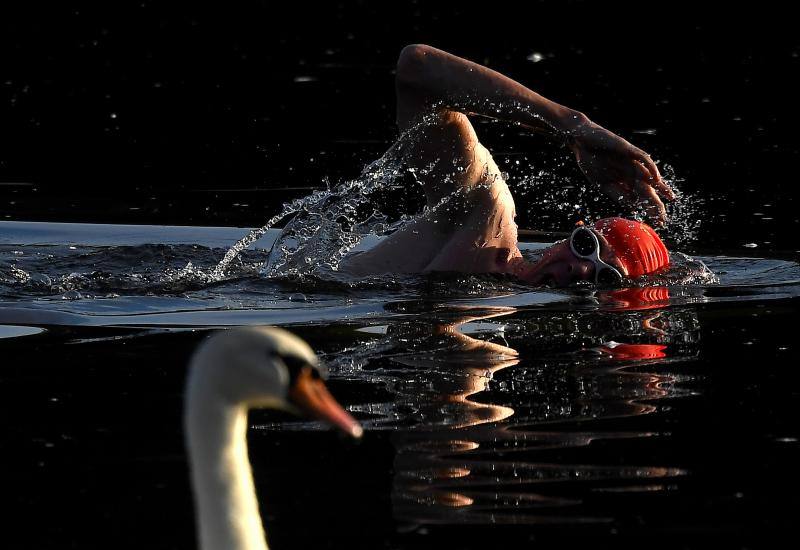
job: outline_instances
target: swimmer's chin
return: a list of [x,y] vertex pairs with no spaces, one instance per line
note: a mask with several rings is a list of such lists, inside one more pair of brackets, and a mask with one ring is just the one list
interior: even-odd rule
[[554,289],[591,286],[591,282],[583,279],[573,279],[565,280],[554,273],[551,266],[543,265],[543,262],[531,263],[526,263],[526,265],[520,267],[515,271],[514,275],[519,279],[530,285]]
[[552,273],[549,273],[542,269],[540,263],[533,263],[525,262],[516,266],[513,273],[517,278],[528,284],[535,286],[543,286],[551,288],[557,288],[564,285],[560,285]]
[[517,277],[529,285],[553,289],[560,288],[564,288],[570,286],[569,284],[560,284],[552,274],[537,272],[527,274],[518,274]]

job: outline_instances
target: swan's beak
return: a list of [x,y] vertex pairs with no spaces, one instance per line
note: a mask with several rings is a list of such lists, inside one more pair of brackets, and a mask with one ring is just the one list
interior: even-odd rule
[[308,415],[316,419],[328,422],[354,438],[359,438],[363,433],[362,427],[350,414],[346,412],[332,396],[320,378],[313,376],[311,367],[305,367],[299,373],[294,384],[290,389],[288,397],[290,402]]

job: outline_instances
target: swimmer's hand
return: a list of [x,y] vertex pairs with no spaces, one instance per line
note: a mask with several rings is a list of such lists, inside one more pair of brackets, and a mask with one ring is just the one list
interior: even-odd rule
[[617,135],[590,121],[586,121],[568,133],[567,144],[573,152],[580,167],[588,180],[598,185],[603,192],[614,199],[626,200],[643,207],[651,219],[662,226],[666,220],[666,211],[662,198],[670,201],[675,199],[675,194],[669,185],[662,179],[657,167],[648,154]]

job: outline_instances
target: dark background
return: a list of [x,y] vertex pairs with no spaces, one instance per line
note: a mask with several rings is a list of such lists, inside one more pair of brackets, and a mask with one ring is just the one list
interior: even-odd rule
[[[796,177],[800,45],[794,16],[775,3],[759,2],[747,6],[662,3],[543,2],[471,3],[246,3],[205,7],[162,2],[109,3],[104,8],[36,3],[0,8],[0,219],[258,226],[288,198],[354,176],[395,139],[393,69],[399,50],[407,43],[425,42],[492,66],[551,98],[582,111],[674,167],[682,189],[696,198],[703,224],[692,249],[796,257],[798,223]],[[3,480],[13,511],[36,521],[16,541],[9,532],[3,540],[14,548],[132,547],[185,547],[193,532],[179,421],[183,365],[202,334],[155,335],[129,342],[91,341],[109,333],[65,328],[34,341],[7,339],[3,346],[5,426],[0,452],[9,464]],[[792,300],[769,307],[699,306],[703,346],[698,364],[672,368],[700,379],[696,387],[704,399],[688,398],[663,415],[659,431],[674,435],[641,462],[675,463],[697,473],[682,492],[621,516],[646,516],[641,525],[622,525],[627,546],[686,547],[708,545],[767,547],[764,534],[792,536],[797,506],[796,444],[776,443],[776,436],[796,436],[795,304]],[[333,547],[361,528],[363,547],[446,548],[456,530],[432,526],[427,543],[388,522],[391,449],[386,437],[372,437],[356,452],[324,433],[313,452],[280,453],[299,439],[290,431],[261,442],[277,460],[256,476],[269,490],[268,507],[287,501],[285,510],[267,509],[271,542],[288,547]],[[527,160],[514,176],[543,165],[567,178],[581,178],[572,164],[558,167],[565,154],[545,141],[483,124],[477,130],[505,169],[518,154]],[[524,548],[549,536],[563,548],[565,532],[532,532],[504,530],[502,544]],[[567,218],[535,219],[534,196],[518,199],[521,226],[564,228]],[[463,547],[497,545],[494,529],[456,532]],[[568,528],[569,542],[578,537],[596,547],[625,547],[612,536]],[[342,384],[332,390],[348,403],[362,398]],[[535,51],[545,58],[536,64],[526,58]],[[24,524],[10,516],[9,531]],[[621,460],[611,448],[607,459]]]
[[[548,97],[582,111],[674,167],[681,188],[696,198],[703,220],[699,237],[687,250],[751,252],[743,243],[758,243],[757,253],[794,254],[798,249],[795,181],[797,105],[800,50],[794,18],[775,3],[751,4],[747,7],[666,3],[516,2],[475,5],[457,2],[246,3],[208,7],[144,1],[98,7],[38,4],[0,10],[0,219],[252,226],[261,224],[286,199],[358,175],[363,165],[381,154],[395,137],[393,67],[401,47],[412,42],[428,43],[501,70]],[[502,166],[522,152],[524,161],[510,182],[542,163],[565,158],[565,153],[540,138],[501,132],[485,123],[478,130]],[[566,217],[539,218],[534,196],[518,198],[521,227],[565,228]],[[562,177],[581,179],[572,162],[554,170]],[[545,57],[536,64],[526,58],[535,51]]]

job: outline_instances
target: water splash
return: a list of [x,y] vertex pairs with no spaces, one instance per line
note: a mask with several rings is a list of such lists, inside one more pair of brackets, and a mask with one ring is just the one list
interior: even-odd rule
[[[414,217],[405,215],[396,223],[390,224],[382,208],[376,204],[373,195],[377,191],[392,188],[401,176],[408,174],[413,178],[417,177],[415,170],[406,166],[404,155],[410,145],[425,137],[424,129],[439,122],[440,115],[439,106],[434,106],[429,114],[424,116],[404,132],[383,156],[369,164],[356,179],[347,181],[334,187],[316,191],[310,195],[284,204],[280,212],[268,220],[265,225],[252,231],[232,247],[210,274],[210,279],[218,281],[224,278],[229,265],[240,253],[282,220],[292,216],[272,250],[269,258],[262,270],[262,275],[268,277],[294,278],[310,275],[336,278],[340,261],[368,234],[386,234],[397,229]],[[487,112],[500,112],[506,109],[523,111],[527,108],[518,102],[510,102],[501,105],[484,99]],[[446,207],[458,191],[428,210]],[[430,166],[416,170],[422,174],[434,171],[439,163],[435,161]]]
[[[437,172],[435,177],[452,177],[437,161],[416,170],[404,165],[404,153],[409,145],[424,137],[424,128],[438,122],[439,115],[435,110],[403,133],[384,155],[367,166],[359,177],[284,204],[280,212],[232,246],[209,275],[209,281],[221,281],[226,277],[229,266],[239,254],[282,220],[290,218],[260,274],[268,278],[302,278],[308,275],[337,279],[339,263],[367,234],[386,234],[399,228],[412,217],[404,216],[396,223],[390,224],[384,208],[376,202],[376,191],[392,188],[401,176],[409,175],[414,179],[420,174]],[[520,197],[532,196],[526,208],[538,226],[550,226],[554,229],[563,229],[579,219],[590,221],[612,213],[646,222],[646,214],[643,208],[631,212],[628,204],[621,210],[621,202],[606,198],[588,182],[571,160],[571,154],[549,154],[534,168],[524,155],[522,165],[518,154],[507,168],[512,175],[503,174],[514,194]],[[679,189],[683,180],[668,163],[660,166],[665,181],[676,191],[677,199],[668,205],[668,225],[660,231],[671,247],[695,241],[701,221],[702,199]],[[485,101],[485,111],[524,110],[525,106],[512,102],[503,105]]]
[[[595,186],[588,182],[578,169],[569,152],[551,154],[547,156],[534,158],[527,155],[513,155],[503,163],[503,169],[508,171],[508,183],[515,197],[528,200],[518,202],[517,206],[527,219],[534,220],[537,228],[556,231],[571,227],[574,222],[580,220],[588,222],[611,215],[619,216],[651,223],[644,208],[615,200],[606,196]],[[667,224],[657,230],[670,248],[684,246],[696,241],[702,224],[705,200],[697,194],[684,190],[685,179],[678,174],[672,165],[663,162],[659,168],[664,180],[676,192],[676,200],[665,203],[667,211]]]
[[664,284],[672,286],[679,285],[715,285],[720,283],[720,277],[710,269],[703,260],[678,252],[672,252],[670,255],[670,266],[668,272],[650,277],[649,284]]
[[[129,295],[174,295],[206,288],[216,283],[211,274],[221,255],[221,250],[197,245],[176,245],[148,244],[129,246],[94,247],[31,247],[25,255],[15,255],[10,262],[0,261],[0,295],[15,296],[59,297],[70,300],[84,298],[115,297],[122,293]],[[264,261],[264,253],[250,252],[239,256],[228,268],[228,279],[238,279],[257,277],[259,267]],[[0,257],[5,255],[0,247]]]
[[705,200],[697,194],[682,189],[685,178],[678,175],[675,169],[672,165],[665,163],[660,166],[662,178],[675,191],[676,200],[667,204],[668,218],[666,226],[660,232],[670,246],[684,246],[696,241],[703,221]]
[[381,231],[385,227],[386,219],[376,208],[363,217],[363,207],[368,204],[372,193],[391,184],[401,175],[402,153],[406,140],[402,137],[381,157],[367,166],[359,177],[284,204],[280,212],[268,220],[265,225],[252,231],[229,249],[210,275],[212,280],[219,281],[226,277],[229,267],[239,254],[283,219],[293,216],[274,245],[267,261],[262,269],[262,275],[267,277],[301,275],[312,272],[337,271],[339,261],[367,234],[375,230]]

